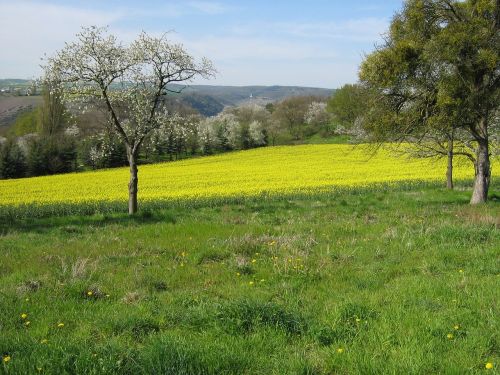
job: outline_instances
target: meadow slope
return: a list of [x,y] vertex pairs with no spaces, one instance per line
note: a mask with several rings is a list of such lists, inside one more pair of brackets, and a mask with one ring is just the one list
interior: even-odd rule
[[500,206],[495,198],[481,206],[468,206],[469,191],[422,188],[401,191],[396,189],[283,199],[251,200],[236,204],[192,208],[180,206],[130,218],[125,214],[56,217],[7,222],[0,234],[0,356],[0,374],[214,374],[291,374],[497,374],[500,361],[499,313]]
[[[300,192],[314,192],[336,188],[359,187],[372,185],[422,181],[429,182],[444,181],[447,160],[410,159],[395,155],[386,150],[379,150],[375,155],[365,146],[338,145],[312,145],[271,147],[231,153],[176,162],[140,166],[139,172],[139,200],[144,201],[167,200],[188,200],[250,196],[265,194],[276,195]],[[127,200],[128,167],[118,169],[0,181],[0,206],[39,204],[90,204],[98,202],[123,202]],[[472,180],[473,168],[469,162],[457,160],[455,170],[455,178]]]

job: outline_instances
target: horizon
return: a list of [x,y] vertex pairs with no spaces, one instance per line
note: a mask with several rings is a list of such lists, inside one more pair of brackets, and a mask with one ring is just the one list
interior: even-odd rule
[[250,2],[245,1],[235,4],[229,1],[169,1],[149,0],[140,4],[130,0],[103,2],[96,1],[22,0],[12,3],[6,0],[0,0],[0,21],[5,30],[0,37],[0,49],[4,52],[0,58],[0,79],[32,79],[40,75],[39,60],[46,53],[48,57],[74,39],[75,34],[85,25],[109,26],[109,30],[122,41],[129,42],[142,30],[155,35],[170,31],[169,39],[173,42],[181,43],[196,57],[206,57],[213,61],[218,73],[215,79],[193,81],[190,85],[225,86],[293,86],[334,89],[357,80],[358,67],[364,55],[369,54],[380,41],[393,15],[401,6],[402,0],[376,1],[356,0],[347,5],[343,2],[318,0],[306,5],[299,1],[279,1],[269,4],[261,0]]

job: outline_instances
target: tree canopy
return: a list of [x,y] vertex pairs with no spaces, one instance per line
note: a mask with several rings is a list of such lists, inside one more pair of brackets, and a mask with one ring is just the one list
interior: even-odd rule
[[430,132],[443,131],[453,128],[465,130],[476,143],[475,162],[476,177],[471,203],[486,202],[490,178],[490,134],[496,135],[498,131],[498,114],[500,99],[500,0],[410,0],[405,3],[402,11],[394,16],[383,45],[365,59],[360,70],[360,82],[377,93],[370,105],[365,126],[375,140],[402,139],[409,136],[420,137]]

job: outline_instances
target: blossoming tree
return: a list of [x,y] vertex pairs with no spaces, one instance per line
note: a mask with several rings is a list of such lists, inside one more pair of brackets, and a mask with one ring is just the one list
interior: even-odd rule
[[135,41],[128,45],[121,44],[114,35],[108,33],[108,29],[94,26],[82,29],[75,42],[69,43],[52,57],[47,59],[44,79],[60,84],[63,88],[65,100],[82,111],[91,106],[103,109],[107,115],[110,127],[117,133],[125,145],[130,168],[129,195],[129,215],[137,212],[138,174],[137,162],[140,149],[146,137],[153,131],[168,121],[172,114],[167,111],[164,98],[171,91],[168,85],[172,83],[187,82],[198,76],[208,78],[216,73],[209,59],[204,58],[198,61],[186,51],[182,45],[170,42],[165,36],[155,37],[142,32]]

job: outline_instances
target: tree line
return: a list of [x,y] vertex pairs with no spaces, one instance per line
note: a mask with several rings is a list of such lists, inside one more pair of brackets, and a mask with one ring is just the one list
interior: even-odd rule
[[[138,164],[177,160],[196,156],[211,155],[224,152],[276,145],[290,144],[304,141],[312,136],[329,137],[344,128],[333,125],[333,116],[327,109],[327,98],[310,96],[289,97],[277,103],[269,103],[265,106],[252,104],[226,108],[216,116],[203,117],[194,110],[173,100],[166,103],[170,116],[145,138],[138,157]],[[44,88],[42,105],[33,111],[21,115],[11,129],[8,138],[0,144],[0,178],[17,178],[104,168],[128,166],[126,147],[114,129],[109,126],[103,109],[92,108],[82,112],[65,106],[59,94],[48,95],[49,89]]]

